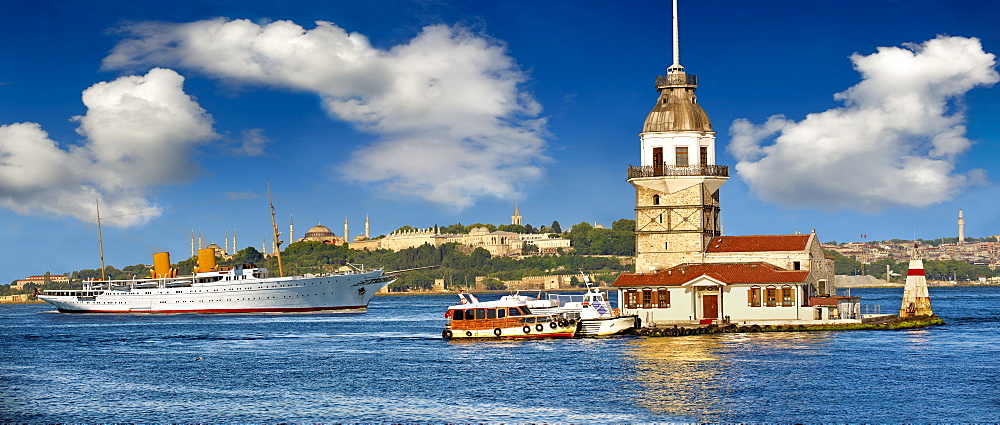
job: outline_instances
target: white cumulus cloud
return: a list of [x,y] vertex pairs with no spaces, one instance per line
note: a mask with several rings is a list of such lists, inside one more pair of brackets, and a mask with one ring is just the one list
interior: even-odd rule
[[131,37],[119,43],[104,61],[104,68],[125,69],[143,65],[175,66],[192,69],[226,81],[316,92],[329,114],[379,137],[373,144],[355,147],[351,160],[339,167],[347,179],[380,184],[387,190],[461,208],[470,205],[480,196],[516,197],[520,185],[541,175],[545,154],[545,120],[539,117],[541,109],[533,97],[519,89],[527,78],[500,43],[458,27],[442,25],[428,26],[411,40],[388,49],[375,49],[364,35],[347,31],[329,22],[319,22],[310,30],[285,20],[265,24],[222,18],[181,24],[139,23],[122,29]]
[[55,215],[69,215],[85,222],[95,218],[95,201],[100,199],[102,217],[108,217],[106,225],[129,226],[147,221],[159,213],[136,214],[157,208],[145,195],[150,186],[179,182],[189,177],[196,167],[187,160],[187,154],[195,143],[217,137],[213,130],[211,117],[182,90],[183,78],[172,70],[156,68],[143,76],[125,76],[113,81],[95,84],[83,92],[83,101],[88,109],[85,115],[72,118],[81,124],[77,131],[86,138],[83,144],[63,150],[38,124],[29,122],[0,125],[0,205],[20,214],[32,214],[40,211]]
[[939,36],[922,44],[878,48],[876,53],[866,56],[855,53],[851,59],[862,78],[862,82],[834,96],[845,106],[812,114],[797,123],[777,114],[758,126],[744,119],[736,119],[730,127],[732,139],[728,150],[738,159],[736,169],[754,193],[763,200],[791,207],[809,207],[822,209],[851,208],[873,212],[890,205],[924,206],[948,200],[965,186],[986,181],[985,172],[981,170],[956,171],[957,157],[970,149],[972,142],[966,136],[962,96],[975,87],[994,85],[999,79],[995,56],[984,51],[977,38]]

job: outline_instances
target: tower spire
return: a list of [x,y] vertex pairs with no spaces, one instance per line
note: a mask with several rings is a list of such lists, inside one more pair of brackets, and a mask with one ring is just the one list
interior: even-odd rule
[[684,68],[680,64],[679,41],[679,37],[678,0],[673,0],[673,64],[668,70],[668,72],[683,72]]

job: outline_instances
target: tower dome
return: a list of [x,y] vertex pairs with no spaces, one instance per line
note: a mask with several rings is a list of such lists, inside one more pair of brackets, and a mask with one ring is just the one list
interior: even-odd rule
[[689,75],[680,70],[671,69],[669,75],[657,77],[657,88],[660,94],[656,104],[647,117],[644,124],[643,132],[694,131],[712,131],[711,123],[706,113],[698,104],[694,93],[697,87],[697,76]]

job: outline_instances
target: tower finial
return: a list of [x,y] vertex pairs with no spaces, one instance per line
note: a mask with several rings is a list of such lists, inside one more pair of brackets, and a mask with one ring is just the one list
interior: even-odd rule
[[678,13],[678,0],[673,0],[673,66],[680,67],[679,55],[679,36]]
[[673,63],[668,69],[668,73],[684,73],[684,68],[680,65],[679,40],[679,35],[678,0],[673,0]]

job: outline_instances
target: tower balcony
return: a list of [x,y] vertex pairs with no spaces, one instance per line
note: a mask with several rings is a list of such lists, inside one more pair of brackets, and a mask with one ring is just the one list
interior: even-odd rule
[[672,86],[692,86],[696,87],[698,79],[696,75],[691,75],[683,73],[677,73],[675,74],[662,75],[656,77],[656,85],[657,89],[660,89]]
[[662,164],[658,165],[634,166],[630,165],[628,171],[628,179],[665,176],[672,177],[706,176],[715,177],[729,177],[729,167],[721,165],[704,165],[676,166]]

